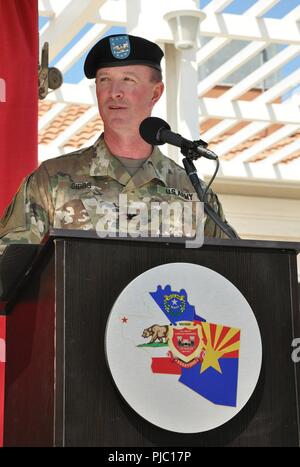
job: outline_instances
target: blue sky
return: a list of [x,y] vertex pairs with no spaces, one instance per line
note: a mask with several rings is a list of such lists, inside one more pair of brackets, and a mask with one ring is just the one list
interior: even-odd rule
[[[265,14],[265,17],[276,18],[281,18],[290,11],[298,6],[300,0],[282,0]],[[249,8],[256,3],[256,0],[235,0],[222,11],[225,13],[242,14]],[[203,8],[210,3],[211,0],[200,0],[199,5],[200,3],[200,8]]]
[[[281,0],[278,4],[268,11],[265,17],[274,18],[281,18],[299,5],[300,0]],[[71,83],[77,83],[84,77],[83,72],[83,64],[86,56],[86,52],[69,71],[64,74],[64,82]],[[225,13],[238,14],[242,14],[256,2],[256,0],[235,0],[222,11]],[[49,65],[54,66],[59,60],[94,24],[88,23],[73,39]],[[287,75],[300,67],[300,56],[287,64],[282,71],[282,75]],[[126,28],[112,27],[106,34],[106,35],[125,32]],[[39,17],[39,29],[49,20],[46,17]],[[200,0],[199,4],[201,9],[210,3],[211,0]]]

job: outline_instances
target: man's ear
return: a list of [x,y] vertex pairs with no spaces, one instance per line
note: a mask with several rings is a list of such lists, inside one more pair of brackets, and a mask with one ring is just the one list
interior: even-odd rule
[[164,83],[160,81],[161,82],[156,83],[153,90],[152,102],[153,106],[160,98],[164,90]]

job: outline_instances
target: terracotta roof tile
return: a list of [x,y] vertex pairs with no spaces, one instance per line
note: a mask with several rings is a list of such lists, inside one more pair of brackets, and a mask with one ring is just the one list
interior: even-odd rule
[[[281,128],[284,125],[278,124],[273,124],[242,143],[236,146],[224,156],[222,156],[222,159],[227,160],[231,160],[242,152],[258,142],[262,139],[270,135],[274,132]],[[247,126],[250,122],[239,122],[239,123],[214,139],[209,142],[209,148],[213,150],[218,145],[233,135],[238,131]],[[268,149],[262,152],[251,159],[251,162],[255,162],[263,159],[267,157],[273,151],[278,150],[278,145],[274,145],[274,147]],[[219,120],[210,119],[201,124],[201,132],[200,134],[217,124]]]
[[89,140],[95,136],[95,137],[100,134],[103,130],[103,123],[100,117],[96,117],[88,123],[82,130],[77,133],[70,139],[66,145],[67,146],[77,148],[82,146]]
[[48,101],[39,101],[38,110],[38,118],[40,118],[54,106],[55,104]]
[[[283,126],[279,124],[273,124],[242,143],[234,147],[227,155],[222,158],[228,160],[232,159],[240,153],[249,148],[253,145],[257,143],[264,138],[271,135],[274,132]],[[269,150],[265,150],[267,151],[262,152],[258,155],[248,161],[255,162],[263,159],[269,155]]]
[[[300,137],[300,131],[297,132],[293,134],[292,134],[285,138],[281,139],[278,143],[271,146],[268,150],[261,153],[262,158],[258,159],[257,157],[254,161],[260,160],[267,157],[272,154],[282,149],[293,142],[294,141],[299,139]],[[287,163],[299,157],[300,155],[300,150],[296,151],[280,161],[280,163]]]
[[74,122],[84,113],[91,107],[87,105],[74,105],[69,106],[63,111],[45,128],[43,130],[39,135],[39,144],[49,144],[54,140],[66,129]]
[[[218,85],[211,89],[204,94],[203,97],[210,97],[215,98],[219,97],[224,94],[230,89],[231,89],[231,86],[222,85]],[[249,90],[239,97],[239,100],[252,101],[263,93],[263,90],[258,88],[254,88]],[[281,101],[281,100],[282,99],[278,98],[271,102],[277,103]]]
[[[87,105],[74,105],[69,106],[63,111],[42,130],[39,135],[39,144],[48,144],[55,140],[64,130],[74,122],[85,112],[91,107]],[[103,124],[99,116],[97,116],[82,128],[65,143],[65,147],[75,148],[74,149],[82,147],[91,139],[98,136],[103,130]],[[232,160],[242,152],[279,129],[282,125],[278,124],[274,124],[235,147],[221,159]],[[251,163],[261,161],[291,142],[300,137],[300,130],[262,152],[251,159]],[[213,150],[219,144],[249,124],[249,122],[239,122],[239,123],[214,139],[209,144],[209,148]],[[221,121],[217,119],[208,119],[200,124],[200,137],[205,132],[212,128]],[[39,117],[41,117],[52,108],[56,104],[46,101],[39,101]],[[228,86],[219,86],[205,94],[208,97],[216,97],[221,95],[228,90]],[[247,100],[251,100],[261,94],[261,90],[254,89],[242,96],[241,99]],[[285,158],[282,162],[287,163],[300,156],[300,151],[296,151],[295,153]]]

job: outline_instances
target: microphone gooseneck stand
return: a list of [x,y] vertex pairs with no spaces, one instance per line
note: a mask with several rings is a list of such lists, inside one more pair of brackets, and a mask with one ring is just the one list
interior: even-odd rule
[[[236,239],[240,238],[233,228],[227,223],[223,221],[220,217],[214,210],[207,202],[205,198],[205,192],[203,192],[197,172],[197,170],[193,162],[195,160],[201,157],[201,146],[206,148],[207,144],[201,140],[192,142],[185,140],[181,145],[181,152],[184,156],[183,163],[187,174],[195,190],[200,201],[204,203],[204,209],[205,213],[209,216],[230,239]],[[215,156],[216,161],[218,159],[216,155],[212,152]]]

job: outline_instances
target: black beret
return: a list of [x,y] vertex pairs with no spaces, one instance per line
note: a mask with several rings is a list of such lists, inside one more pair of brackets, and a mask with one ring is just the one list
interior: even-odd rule
[[84,63],[84,72],[87,78],[95,78],[96,72],[99,68],[116,66],[120,66],[140,64],[149,66],[161,71],[160,63],[163,56],[164,55],[162,49],[156,44],[143,38],[135,36],[123,34],[119,34],[106,37],[97,42],[89,52]]

